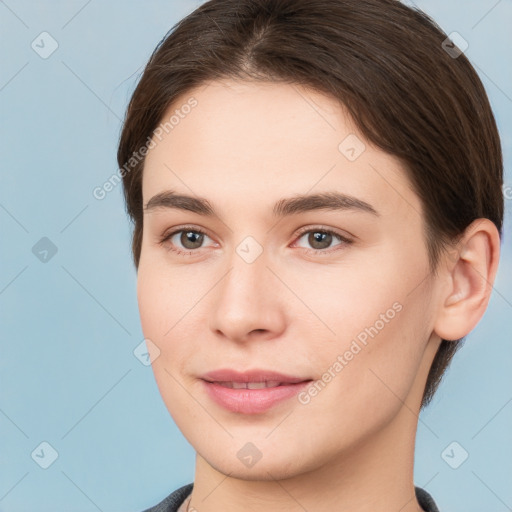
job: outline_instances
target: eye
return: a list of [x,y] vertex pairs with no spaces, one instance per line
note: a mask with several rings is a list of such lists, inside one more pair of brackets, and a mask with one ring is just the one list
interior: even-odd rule
[[210,238],[205,232],[199,229],[191,227],[183,227],[166,234],[165,234],[159,243],[162,245],[169,245],[168,250],[184,255],[189,255],[201,248],[205,238]]
[[303,247],[309,252],[317,253],[322,252],[333,252],[325,250],[332,247],[332,243],[337,240],[340,242],[333,247],[344,246],[351,244],[353,241],[346,237],[332,230],[323,228],[308,228],[301,230],[300,235],[296,243],[305,237],[307,245],[308,244],[313,248]]
[[[299,237],[295,244],[314,254],[326,253],[328,254],[337,250],[341,249],[345,246],[353,243],[352,240],[330,229],[321,227],[315,228],[308,227],[299,231]],[[202,248],[205,238],[211,239],[205,232],[200,229],[190,226],[185,226],[174,230],[164,235],[159,242],[169,250],[180,255],[192,255]],[[311,248],[301,246],[298,242],[304,238]],[[337,240],[339,244],[332,245]]]

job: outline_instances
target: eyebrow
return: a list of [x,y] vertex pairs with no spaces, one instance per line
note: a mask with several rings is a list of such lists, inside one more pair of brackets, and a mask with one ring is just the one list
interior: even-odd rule
[[[348,195],[337,192],[327,192],[307,195],[298,195],[288,198],[281,199],[275,203],[272,212],[274,217],[282,217],[317,210],[350,211],[358,211],[372,214],[379,217],[380,215],[373,206],[366,202],[353,196]],[[156,209],[165,208],[176,209],[190,211],[203,216],[216,216],[215,210],[208,201],[204,198],[178,194],[171,190],[155,194],[144,207],[145,212],[149,212]]]

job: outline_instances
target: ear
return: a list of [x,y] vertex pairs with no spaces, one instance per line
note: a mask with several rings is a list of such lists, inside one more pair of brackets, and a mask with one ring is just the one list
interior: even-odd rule
[[498,266],[500,251],[500,239],[498,230],[492,221],[481,218],[474,221],[467,227],[457,246],[448,257],[446,269],[446,286],[441,297],[440,307],[433,331],[444,340],[457,340],[467,335],[479,322],[487,307]]

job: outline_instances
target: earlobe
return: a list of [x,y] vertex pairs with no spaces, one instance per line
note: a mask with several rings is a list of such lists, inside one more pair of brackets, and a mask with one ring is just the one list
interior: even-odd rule
[[500,249],[500,240],[498,231],[494,223],[487,219],[477,219],[466,229],[464,235],[460,239],[454,260],[447,264],[446,279],[448,284],[444,293],[441,297],[440,308],[434,330],[443,340],[457,340],[465,336],[475,327],[482,317],[488,305],[498,265]]

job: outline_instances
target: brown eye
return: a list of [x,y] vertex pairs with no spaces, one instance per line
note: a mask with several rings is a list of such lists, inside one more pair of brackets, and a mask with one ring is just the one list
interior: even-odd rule
[[308,236],[308,242],[312,248],[318,250],[327,248],[331,245],[333,237],[330,233],[319,231],[311,231]]
[[191,255],[201,249],[206,238],[211,240],[207,234],[196,228],[193,229],[186,227],[185,228],[177,229],[163,236],[159,243],[167,249],[180,255]]
[[185,249],[195,249],[200,248],[202,244],[205,236],[201,233],[193,231],[181,231],[180,242]]
[[[336,250],[341,249],[353,243],[352,240],[336,232],[329,229],[313,228],[301,230],[296,243],[295,244],[304,249],[308,252],[314,254],[328,254]],[[306,245],[303,245],[302,239],[306,240]]]

